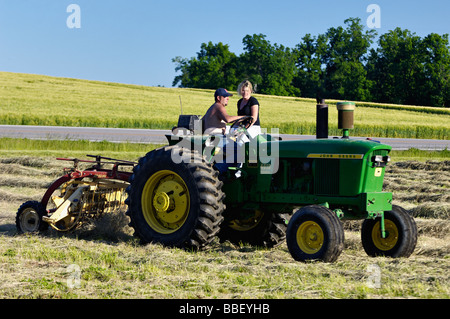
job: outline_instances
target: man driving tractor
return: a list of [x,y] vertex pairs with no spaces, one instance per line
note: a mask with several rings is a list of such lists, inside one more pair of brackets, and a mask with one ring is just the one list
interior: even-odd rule
[[214,99],[215,97],[215,102],[208,110],[202,119],[203,123],[203,129],[205,135],[226,135],[226,124],[240,119],[246,116],[230,116],[226,111],[225,107],[228,105],[229,97],[234,95],[222,88],[220,88],[215,91]]

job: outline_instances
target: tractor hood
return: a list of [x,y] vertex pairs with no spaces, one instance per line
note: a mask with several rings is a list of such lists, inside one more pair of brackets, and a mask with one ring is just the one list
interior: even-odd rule
[[[278,143],[279,154],[280,158],[328,158],[363,159],[365,155],[376,150],[386,150],[390,151],[392,147],[388,145],[379,143],[374,141],[366,140],[338,139],[319,139],[315,140],[297,140],[273,142],[267,142],[270,143]],[[272,150],[276,149],[276,145],[272,145]]]

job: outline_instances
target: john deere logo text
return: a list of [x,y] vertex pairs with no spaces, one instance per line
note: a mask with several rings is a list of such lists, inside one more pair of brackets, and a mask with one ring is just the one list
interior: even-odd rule
[[338,159],[363,159],[364,155],[362,154],[310,154],[309,153],[308,158],[319,158]]

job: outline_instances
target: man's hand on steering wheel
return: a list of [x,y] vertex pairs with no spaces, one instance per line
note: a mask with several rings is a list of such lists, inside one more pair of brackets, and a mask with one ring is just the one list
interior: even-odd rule
[[243,135],[248,135],[247,129],[250,127],[253,122],[253,117],[249,116],[244,116],[238,119],[239,120],[234,121],[230,129],[230,133],[229,136],[232,140],[236,141],[238,139]]
[[234,122],[231,127],[232,128],[237,128],[242,127],[248,129],[251,125],[253,122],[253,117],[251,116],[243,116],[243,117],[235,121]]

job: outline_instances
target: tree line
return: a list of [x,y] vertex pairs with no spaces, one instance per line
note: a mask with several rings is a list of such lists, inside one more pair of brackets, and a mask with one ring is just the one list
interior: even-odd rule
[[196,88],[214,89],[221,87],[236,91],[237,85],[246,78],[252,82],[257,93],[284,96],[292,96],[322,99],[335,99],[443,107],[450,107],[450,51],[448,34],[440,35],[433,33],[421,38],[407,29],[396,28],[380,36],[376,42],[377,33],[374,29],[368,30],[361,24],[360,18],[350,18],[344,21],[345,26],[333,27],[329,28],[326,33],[313,36],[307,33],[294,48],[273,44],[262,34],[246,35],[243,39],[243,53],[237,55],[229,50],[229,45],[221,43],[202,43],[196,57],[188,58],[177,57],[171,60],[176,64],[175,70],[182,73],[174,77],[173,86]]

